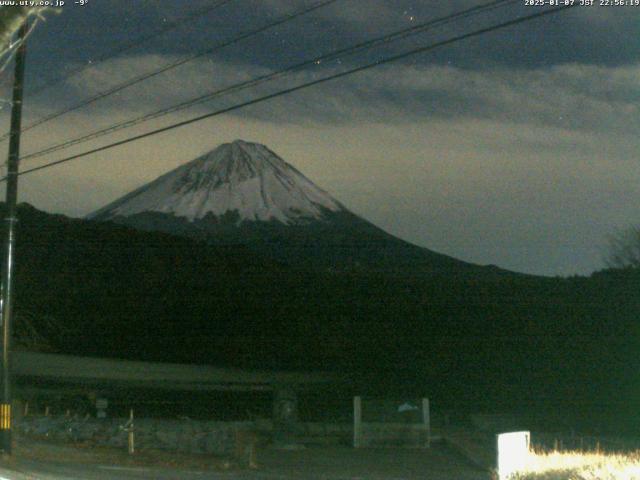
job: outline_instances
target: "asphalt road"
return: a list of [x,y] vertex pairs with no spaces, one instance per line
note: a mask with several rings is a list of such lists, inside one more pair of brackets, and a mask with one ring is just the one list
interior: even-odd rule
[[385,449],[354,449],[346,447],[315,447],[297,451],[266,450],[260,453],[258,459],[260,466],[258,470],[233,471],[219,471],[146,466],[110,465],[103,463],[73,463],[62,458],[55,460],[14,459],[8,468],[0,468],[0,479],[23,480],[27,479],[56,480],[156,479],[161,480],[177,479],[186,480],[375,480],[487,480],[491,478],[490,474],[475,468],[454,452],[443,445],[434,445],[430,450]]

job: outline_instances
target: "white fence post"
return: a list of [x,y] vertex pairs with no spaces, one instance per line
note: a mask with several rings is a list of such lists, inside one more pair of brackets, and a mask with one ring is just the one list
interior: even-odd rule
[[361,447],[362,439],[362,411],[361,396],[355,396],[353,401],[354,407],[354,432],[353,443],[355,449]]
[[428,398],[423,398],[422,403],[423,421],[426,431],[426,447],[430,449],[431,437],[430,411],[430,404]]

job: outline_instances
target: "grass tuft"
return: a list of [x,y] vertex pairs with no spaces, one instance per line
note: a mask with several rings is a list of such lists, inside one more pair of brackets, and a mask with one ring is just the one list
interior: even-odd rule
[[511,478],[519,480],[640,480],[640,451],[623,454],[588,452],[555,452],[532,452],[524,469]]

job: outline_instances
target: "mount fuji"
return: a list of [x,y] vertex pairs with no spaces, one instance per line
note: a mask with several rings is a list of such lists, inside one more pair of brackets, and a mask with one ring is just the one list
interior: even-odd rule
[[391,235],[351,212],[347,208],[264,145],[238,140],[220,146],[214,150],[165,174],[91,214],[86,218],[97,221],[111,221],[142,230],[159,231],[176,235],[187,236],[220,245],[242,244],[285,263],[332,270],[364,270],[404,271],[408,265],[425,273],[460,273],[499,272],[496,267],[480,267],[410,244]]
[[319,188],[297,170],[263,145],[238,140],[229,144],[224,144],[211,152],[188,163],[160,177],[90,215],[89,218],[100,219],[119,217],[129,217],[146,212],[155,212],[181,218],[193,223],[208,217],[220,219],[229,214],[237,213],[234,223],[275,221],[285,225],[304,223],[314,220],[322,220],[325,213],[347,210],[327,193]]

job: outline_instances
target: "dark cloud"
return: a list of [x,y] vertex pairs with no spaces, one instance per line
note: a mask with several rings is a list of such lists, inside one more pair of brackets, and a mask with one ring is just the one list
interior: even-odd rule
[[[418,64],[450,64],[465,68],[481,69],[487,67],[532,68],[568,63],[612,66],[640,62],[640,51],[637,40],[640,7],[594,7],[580,7],[462,42],[411,60]],[[460,1],[440,2],[421,2],[413,0],[339,0],[337,3],[217,53],[214,57],[219,61],[257,65],[269,68],[278,68],[365,39],[458,11],[481,2]],[[111,0],[107,2],[92,2],[84,8],[67,4],[59,15],[50,15],[47,23],[38,29],[30,45],[32,83],[61,76],[77,65],[101,58],[106,52],[146,36],[212,3],[204,0],[188,2]],[[286,12],[311,4],[311,1],[236,0],[211,12],[190,20],[178,28],[130,51],[126,55],[159,54],[185,55],[232,37],[240,32],[264,25]],[[536,8],[524,6],[524,1],[512,6],[442,27],[396,47],[388,46],[390,50],[449,37],[454,34],[534,12]],[[369,53],[359,58],[373,58],[377,53]]]

